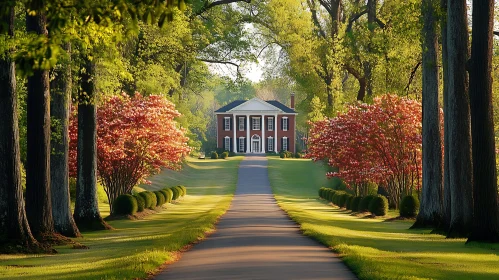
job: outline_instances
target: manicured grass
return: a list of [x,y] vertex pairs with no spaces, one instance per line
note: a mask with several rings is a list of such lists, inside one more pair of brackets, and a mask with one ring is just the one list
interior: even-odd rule
[[342,211],[318,198],[318,189],[326,183],[324,168],[320,164],[305,160],[282,160],[269,158],[269,177],[276,198],[280,206],[289,214],[291,218],[299,223],[305,235],[311,236],[339,253],[348,266],[355,272],[360,279],[499,279],[499,244],[465,244],[465,239],[447,239],[440,235],[430,234],[428,230],[409,230],[412,221],[396,221],[388,222],[383,219],[368,219],[351,216],[349,211]]
[[[109,222],[116,230],[111,231],[83,232],[84,238],[78,239],[79,242],[91,248],[86,250],[72,249],[67,246],[55,248],[60,252],[54,255],[0,255],[0,279],[127,279],[144,278],[165,262],[175,260],[178,255],[178,251],[188,244],[204,237],[206,232],[213,230],[216,221],[229,207],[237,181],[237,168],[242,157],[235,157],[228,160],[190,160],[181,172],[167,170],[149,179],[154,183],[150,186],[140,186],[150,190],[181,184],[186,186],[188,194],[175,204],[167,204],[167,209],[141,220],[122,220]],[[100,205],[103,216],[109,215],[108,205]]]

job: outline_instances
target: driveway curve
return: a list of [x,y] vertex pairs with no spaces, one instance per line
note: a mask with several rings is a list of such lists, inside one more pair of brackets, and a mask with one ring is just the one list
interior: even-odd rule
[[290,220],[284,211],[279,208],[272,194],[268,177],[267,166],[267,159],[263,156],[247,156],[241,163],[239,169],[237,188],[231,207],[218,223],[216,232],[184,254],[179,261],[169,266],[154,278],[159,280],[168,279],[198,280],[203,279],[356,279],[356,277],[331,250],[311,239],[302,235],[297,224]]

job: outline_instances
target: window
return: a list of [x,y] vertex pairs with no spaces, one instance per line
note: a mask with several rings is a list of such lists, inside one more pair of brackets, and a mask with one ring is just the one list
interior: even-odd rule
[[268,125],[267,127],[268,131],[273,131],[274,127],[274,119],[273,117],[269,117],[268,120]]
[[245,118],[243,117],[239,117],[239,131],[244,131],[245,126],[244,124]]
[[224,129],[225,131],[229,131],[230,129],[230,117],[224,117]]
[[244,154],[245,150],[244,152],[245,144],[245,139],[244,137],[240,137],[239,140],[239,152],[243,152]]
[[283,137],[282,139],[283,141],[282,140],[283,147],[282,145],[282,150],[287,151],[288,151],[288,139],[287,137]]
[[252,120],[252,130],[260,130],[260,117],[253,117]]
[[224,143],[224,150],[230,151],[230,137],[227,137],[227,136],[223,139],[225,140]]
[[282,122],[283,120],[283,131],[287,131],[288,129],[288,119],[287,117],[283,117]]
[[267,148],[268,151],[274,151],[274,139],[272,137],[268,137]]

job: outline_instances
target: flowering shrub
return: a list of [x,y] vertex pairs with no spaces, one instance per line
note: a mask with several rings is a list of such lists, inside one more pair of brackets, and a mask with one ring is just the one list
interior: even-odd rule
[[338,168],[338,172],[328,172],[327,177],[339,176],[351,187],[366,188],[360,191],[363,195],[367,195],[367,182],[375,183],[383,185],[389,193],[390,199],[395,205],[399,204],[401,195],[411,193],[413,189],[419,189],[421,184],[422,134],[422,108],[420,102],[392,95],[385,95],[374,99],[373,105],[361,104],[349,107],[346,113],[340,114],[336,117],[311,123],[311,128],[308,141],[309,149],[306,156],[315,160],[326,160],[330,166]]
[[[150,175],[159,172],[161,168],[178,169],[183,158],[191,151],[187,145],[188,139],[185,135],[185,130],[179,128],[174,118],[181,114],[175,109],[175,105],[161,96],[153,95],[145,97],[137,92],[133,97],[123,94],[119,96],[114,96],[104,101],[97,111],[97,171],[110,202],[122,194],[131,193],[132,188],[138,183],[147,182],[145,178]],[[77,117],[73,116],[70,126],[70,171],[74,176],[76,173],[77,135]],[[111,203],[111,211],[113,207]]]

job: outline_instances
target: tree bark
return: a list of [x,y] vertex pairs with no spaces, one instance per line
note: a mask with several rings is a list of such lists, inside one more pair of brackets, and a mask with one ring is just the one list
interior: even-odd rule
[[[0,245],[0,253],[16,253],[20,251],[28,252],[32,251],[36,251],[39,245],[32,235],[28,223],[24,206],[24,201],[21,183],[21,165],[20,156],[16,85],[15,66],[14,61],[11,59],[9,51],[0,55],[0,165]],[[9,26],[0,32],[13,38],[14,34],[14,6],[10,7],[5,7],[5,11],[1,14],[1,22],[5,23]],[[17,249],[19,245],[21,250]]]
[[450,226],[451,212],[451,200],[450,183],[449,160],[449,130],[448,125],[449,121],[449,100],[448,83],[449,79],[448,74],[448,64],[447,41],[447,0],[440,0],[441,19],[442,49],[442,59],[443,81],[443,94],[444,116],[444,174],[443,184],[444,182],[443,195],[443,211],[442,222],[439,227],[439,231],[447,232]]
[[[377,0],[367,0],[367,14],[368,20],[369,38],[369,42],[367,47],[367,51],[369,52],[373,51],[371,46],[375,28],[377,15]],[[372,76],[373,68],[373,64],[368,58],[363,64],[364,72],[367,84],[367,96],[371,97],[373,93],[373,81]]]
[[[49,71],[45,70],[35,69],[33,75],[28,77],[27,90],[27,141],[26,196],[26,211],[32,234],[38,239],[54,233],[54,225],[52,215],[52,211],[50,187],[50,109]],[[34,17],[26,13],[26,31],[47,36],[46,21],[46,17],[43,11],[39,10]]]
[[102,218],[98,207],[97,188],[97,152],[96,133],[97,129],[94,76],[95,76],[95,65],[86,55],[83,59],[83,70],[80,75],[81,81],[78,104],[78,117],[77,172],[76,200],[75,205],[74,218],[77,225],[80,230],[102,230],[111,228]]
[[496,165],[493,112],[492,101],[492,52],[493,36],[492,32],[493,22],[494,1],[490,0],[485,1],[473,1],[472,46],[471,45],[470,84],[469,92],[470,97],[473,167],[473,206],[474,213],[472,229],[468,241],[499,242],[499,234]]
[[466,0],[448,0],[447,26],[448,30],[447,36],[448,66],[449,70],[448,75],[448,101],[449,121],[448,125],[449,135],[449,166],[451,201],[451,215],[450,226],[447,237],[467,237],[471,229],[473,206],[472,197],[472,173],[471,150],[470,119],[470,112],[468,90],[468,78],[466,70],[466,64],[468,57],[468,33]]
[[435,0],[423,0],[422,6],[423,24],[423,41],[422,48],[423,52],[422,56],[423,60],[422,99],[422,117],[423,115],[422,132],[422,194],[419,212],[415,223],[411,228],[426,227],[438,227],[441,221],[442,213],[442,156],[440,126],[440,118],[438,100],[438,86],[439,82],[438,78],[437,55],[437,34],[436,8],[437,4]]
[[74,221],[71,210],[69,188],[69,172],[68,161],[69,139],[69,116],[71,101],[71,85],[72,81],[71,74],[71,65],[70,61],[71,43],[65,43],[63,47],[66,51],[69,59],[61,62],[54,71],[54,77],[51,83],[51,102],[50,110],[52,120],[56,120],[52,127],[50,166],[52,210],[55,231],[65,236],[72,237],[79,237],[81,235]]

